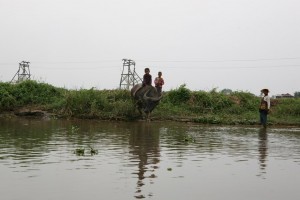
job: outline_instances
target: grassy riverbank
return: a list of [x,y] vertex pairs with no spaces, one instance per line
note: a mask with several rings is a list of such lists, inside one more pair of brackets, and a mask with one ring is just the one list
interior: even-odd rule
[[[112,120],[138,120],[138,113],[134,108],[132,100],[130,96],[130,92],[126,90],[99,90],[91,89],[69,90],[62,88],[58,88],[45,83],[39,83],[35,81],[26,81],[18,84],[0,83],[0,113],[18,113],[21,109],[46,111],[49,113],[53,113],[55,117]],[[250,93],[240,91],[229,94],[224,94],[213,90],[208,92],[204,91],[191,91],[184,84],[178,88],[170,91],[164,92],[164,96],[160,103],[152,113],[151,118],[154,120],[167,120],[186,121],[209,124],[238,124],[253,125],[258,124],[258,107],[260,98]],[[280,125],[300,125],[300,97],[293,99],[282,99],[272,100],[272,112],[269,116],[269,124]]]

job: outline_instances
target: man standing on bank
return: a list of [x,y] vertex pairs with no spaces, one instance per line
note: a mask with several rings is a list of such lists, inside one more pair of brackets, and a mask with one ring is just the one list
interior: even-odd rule
[[263,126],[265,129],[267,125],[267,117],[270,111],[270,97],[268,96],[269,90],[267,89],[262,89],[261,91],[263,94],[263,96],[261,100],[259,109],[260,117],[260,122]]
[[162,72],[158,72],[158,77],[155,78],[154,83],[157,91],[159,95],[161,95],[162,89],[163,84],[164,86],[164,79],[162,77]]

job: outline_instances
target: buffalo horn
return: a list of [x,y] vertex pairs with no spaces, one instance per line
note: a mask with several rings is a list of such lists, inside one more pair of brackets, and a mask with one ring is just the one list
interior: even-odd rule
[[158,97],[149,97],[147,96],[150,91],[149,89],[144,95],[143,98],[146,100],[150,100],[156,102],[156,101],[160,101],[162,97],[162,95]]

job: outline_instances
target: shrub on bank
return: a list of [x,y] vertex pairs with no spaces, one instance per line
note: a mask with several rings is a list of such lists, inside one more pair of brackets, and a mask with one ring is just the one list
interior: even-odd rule
[[300,98],[290,98],[286,99],[282,98],[283,99],[278,99],[277,105],[274,107],[277,109],[272,109],[272,113],[277,114],[275,115],[288,116],[296,116],[300,117]]
[[165,94],[166,101],[174,105],[181,105],[187,103],[188,101],[191,97],[191,91],[188,89],[187,89],[185,84],[184,84],[179,87],[180,88],[174,89],[166,93]]
[[0,111],[11,110],[17,105],[17,102],[13,95],[11,93],[12,89],[12,85],[8,83],[1,83],[0,81]]
[[72,117],[74,116],[77,117],[81,116],[105,118],[111,118],[113,114],[113,116],[124,116],[128,115],[129,106],[132,109],[132,104],[129,91],[123,90],[97,90],[91,89],[89,90],[83,89],[79,90],[72,90],[64,92],[62,100],[56,109],[60,108],[59,113],[65,115]]
[[[138,113],[135,109],[129,91],[125,90],[101,90],[89,89],[69,90],[61,88],[57,88],[51,85],[34,81],[25,81],[18,84],[0,83],[0,111],[5,111],[14,110],[20,107],[29,107],[33,106],[39,108],[46,109],[65,117],[91,118],[106,119],[135,119]],[[214,89],[208,92],[202,91],[192,91],[186,88],[186,85],[181,85],[179,88],[164,92],[161,102],[153,112],[151,116],[160,119],[175,119],[186,118],[196,122],[215,124],[221,123],[232,124],[254,124],[258,119],[258,109],[260,98],[248,92],[232,92],[227,94],[222,92],[218,92]],[[272,108],[272,112],[270,116],[272,122],[280,121],[299,122],[300,110],[300,97],[293,99],[278,99]]]
[[15,107],[29,105],[37,104],[42,105],[48,104],[60,98],[61,98],[61,89],[55,87],[51,85],[44,83],[38,83],[35,81],[27,80],[29,81],[24,81],[20,83],[15,84],[5,83],[0,83],[0,88],[1,100],[0,109],[4,110],[11,109]]

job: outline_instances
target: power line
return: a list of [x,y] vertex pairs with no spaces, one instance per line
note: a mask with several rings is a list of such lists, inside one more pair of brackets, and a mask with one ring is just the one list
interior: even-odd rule
[[[269,58],[249,59],[239,59],[219,60],[139,60],[137,61],[144,62],[153,62],[172,63],[183,63],[181,62],[192,63],[211,62],[249,62],[266,61],[270,61],[289,60],[296,60],[300,59],[300,57],[287,57],[285,58]],[[50,64],[48,65],[55,64],[80,64],[99,63],[119,62],[121,61],[119,60],[92,60],[88,61],[31,61],[32,64]],[[15,63],[10,62],[6,62],[2,63],[0,61],[0,65],[15,65]]]
[[300,63],[299,65],[277,65],[273,66],[269,65],[263,66],[185,66],[167,66],[161,67],[159,66],[155,67],[151,67],[154,68],[174,68],[191,69],[249,69],[266,68],[277,68],[294,67],[300,67]]
[[[30,63],[35,64],[51,65],[60,64],[86,64],[101,63],[118,62],[120,62],[120,60],[93,60],[95,61],[91,60],[93,61],[33,61]],[[14,62],[3,62],[1,63],[0,61],[0,65],[16,65],[16,63]]]
[[[149,65],[153,69],[158,68],[162,69],[166,68],[175,69],[179,68],[192,70],[195,69],[203,69],[203,70],[207,69],[216,70],[245,69],[268,68],[284,68],[288,67],[293,68],[300,67],[300,64],[293,64],[271,65],[263,65],[261,64],[257,65],[245,66],[245,63],[241,65],[235,66],[227,66],[231,63],[227,63],[226,65],[210,66],[201,64],[196,66],[197,65],[191,65],[192,63],[217,62],[241,61],[254,61],[277,60],[288,60],[286,59],[293,60],[300,59],[300,58],[295,57],[293,58],[287,58],[267,59],[245,60],[232,60],[216,61],[218,60],[212,61],[193,61],[189,60],[185,61],[143,61],[144,62],[161,62],[163,63],[170,62],[170,64],[161,66]],[[31,66],[37,70],[39,69],[64,70],[88,70],[109,69],[113,69],[122,68],[118,65],[116,65],[117,60],[99,60],[97,61],[65,61],[61,62],[57,61],[45,62],[31,62]],[[0,63],[5,68],[11,68],[11,67],[12,63]],[[65,64],[70,64],[72,65],[60,66]],[[184,65],[181,63],[188,63]],[[102,64],[106,62],[108,64]],[[57,66],[51,66],[55,64]],[[81,64],[83,66],[77,66]],[[101,63],[101,65],[96,65]],[[237,65],[237,63],[234,64]]]
[[[299,65],[269,65],[249,66],[205,66],[201,65],[201,66],[178,65],[158,66],[151,66],[151,69],[157,69],[155,68],[166,69],[184,69],[189,70],[198,69],[202,70],[209,69],[214,70],[221,69],[219,70],[230,69],[237,69],[235,70],[242,69],[248,69],[267,68],[293,68],[300,67],[300,63]],[[56,66],[48,67],[42,66],[34,67],[34,64],[33,67],[36,70],[50,70],[48,69],[55,70],[90,70],[109,69],[113,69],[122,68],[119,66],[114,65],[112,66],[85,66],[79,67],[81,66],[73,67],[75,66],[66,67]],[[3,67],[6,68],[12,68],[10,67]]]
[[34,62],[33,60],[34,63],[38,64],[42,63],[40,64],[51,64],[49,65],[54,64],[82,64],[97,63],[103,63],[116,62],[120,62],[120,60],[92,60],[90,61],[49,61],[51,62],[47,61],[49,62],[38,61]]
[[207,62],[249,62],[266,61],[270,61],[287,60],[295,60],[300,59],[300,57],[292,57],[288,58],[270,58],[252,59],[241,59],[223,60],[139,60],[137,61],[146,62],[167,62],[174,63],[179,62],[177,63],[186,62],[192,63]]

